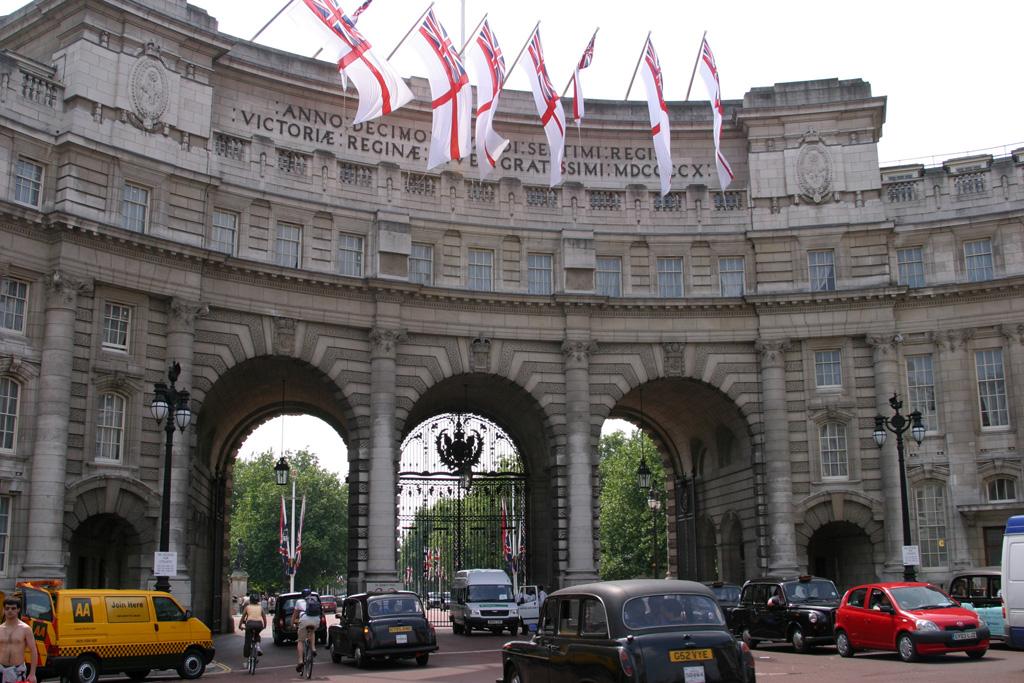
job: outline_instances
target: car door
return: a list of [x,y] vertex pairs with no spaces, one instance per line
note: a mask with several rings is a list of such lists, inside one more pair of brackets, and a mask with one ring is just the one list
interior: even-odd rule
[[572,663],[573,654],[578,649],[579,643],[580,609],[582,600],[577,596],[565,596],[559,599],[557,632],[553,640],[548,646],[548,668],[550,680],[554,681],[571,680],[575,678]]
[[578,680],[585,680],[597,683],[611,683],[617,680],[621,665],[619,661],[617,644],[613,645],[610,639],[607,616],[604,604],[594,596],[587,596],[582,599],[580,610],[580,624],[578,640],[570,646],[570,664]]
[[185,612],[171,597],[155,595],[152,599],[157,635],[166,659],[165,664],[176,663],[186,648],[191,642],[191,627]]
[[864,587],[855,589],[851,592],[846,604],[842,609],[842,622],[852,647],[864,647],[864,612],[868,589]]
[[863,638],[866,648],[895,649],[895,635],[896,618],[891,599],[879,586],[873,586],[870,591],[866,609],[862,611],[863,615]]
[[549,597],[541,609],[537,631],[531,640],[517,650],[518,654],[513,661],[521,673],[522,680],[532,683],[545,683],[558,680],[550,675],[549,662],[552,648],[556,648],[559,603],[558,599]]

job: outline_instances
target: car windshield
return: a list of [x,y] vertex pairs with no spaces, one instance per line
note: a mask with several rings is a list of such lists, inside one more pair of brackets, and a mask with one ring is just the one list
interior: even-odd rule
[[915,610],[957,607],[959,605],[940,591],[930,586],[910,586],[906,587],[891,588],[890,592],[898,605],[905,610]]
[[736,586],[714,586],[710,588],[720,602],[738,603],[740,596],[740,589]]
[[623,607],[623,624],[630,629],[642,629],[666,626],[695,625],[724,626],[724,618],[718,604],[709,596],[689,594],[663,594],[634,598],[626,601]]
[[367,611],[370,617],[395,616],[401,615],[422,614],[423,609],[419,599],[414,596],[384,596],[372,597],[368,599]]
[[822,579],[788,582],[782,585],[788,598],[792,602],[826,604],[831,603],[839,604],[840,596],[835,586],[831,581]]
[[513,600],[511,585],[488,585],[481,584],[477,585],[470,585],[468,589],[467,602],[478,602],[499,601],[506,602]]

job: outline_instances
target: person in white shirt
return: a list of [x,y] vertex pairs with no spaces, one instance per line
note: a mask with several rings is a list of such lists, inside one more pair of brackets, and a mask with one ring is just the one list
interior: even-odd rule
[[[293,611],[291,622],[297,629],[297,636],[296,640],[298,661],[296,667],[296,672],[301,672],[303,664],[303,641],[308,638],[314,658],[316,654],[316,643],[315,632],[320,623],[320,610],[318,596],[312,596],[309,587],[302,590],[302,597],[296,601]],[[307,614],[308,603],[315,600],[317,604],[316,615]]]

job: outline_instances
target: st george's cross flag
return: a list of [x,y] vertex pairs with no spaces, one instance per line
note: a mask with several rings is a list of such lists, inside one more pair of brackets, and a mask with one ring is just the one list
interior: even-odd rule
[[477,92],[475,142],[477,158],[481,179],[486,178],[488,174],[496,168],[498,159],[510,142],[493,130],[493,117],[498,104],[498,97],[505,79],[505,60],[495,35],[485,19],[468,52],[468,62],[473,73]]
[[523,60],[524,66],[530,81],[536,107],[547,138],[550,151],[550,183],[552,187],[560,183],[562,179],[562,166],[565,138],[565,114],[559,97],[552,86],[547,70],[540,39],[539,29],[535,29],[527,45],[528,59]]
[[460,159],[470,153],[470,134],[472,110],[472,94],[467,73],[459,56],[445,30],[434,14],[433,9],[429,9],[417,28],[414,43],[422,57],[427,68],[431,93],[433,114],[432,135],[427,168],[431,169],[447,161]]
[[345,13],[336,0],[303,0],[294,5],[294,10],[289,10],[290,17],[307,32],[309,39],[318,39],[323,46],[326,56],[335,61],[340,72],[354,83],[359,93],[359,102],[353,123],[358,124],[393,112],[413,99],[413,95],[400,76],[387,61],[371,51],[371,44],[355,27],[354,22]]
[[721,151],[720,140],[724,112],[721,102],[721,91],[718,71],[713,54],[705,38],[702,42],[699,64],[700,72],[708,91],[708,96],[713,110],[714,122],[713,133],[715,149],[717,171],[721,190],[726,190],[734,178],[733,171]]
[[662,197],[669,192],[673,168],[671,153],[671,147],[669,117],[663,94],[663,81],[661,67],[652,42],[648,38],[643,54],[641,67],[644,81],[646,87],[651,128],[656,155]]
[[580,71],[590,66],[593,58],[594,42],[596,37],[596,33],[591,38],[574,72],[573,81],[573,118],[578,128],[584,115],[585,104],[580,81]]

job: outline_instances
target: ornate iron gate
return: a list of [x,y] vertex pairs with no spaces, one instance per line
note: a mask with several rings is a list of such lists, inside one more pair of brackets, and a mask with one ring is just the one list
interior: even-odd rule
[[444,414],[422,423],[403,443],[398,482],[398,515],[397,546],[399,575],[406,588],[421,595],[432,623],[440,627],[449,624],[447,608],[454,574],[460,569],[479,568],[502,568],[520,585],[527,582],[526,480],[521,457],[511,439],[494,423],[473,414]]

